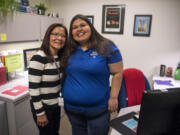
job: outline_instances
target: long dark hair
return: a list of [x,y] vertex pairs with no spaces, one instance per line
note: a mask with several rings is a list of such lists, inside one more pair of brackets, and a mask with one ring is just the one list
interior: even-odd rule
[[91,35],[89,40],[90,46],[88,48],[93,50],[97,50],[98,52],[99,53],[104,56],[109,56],[108,51],[109,50],[111,50],[111,47],[109,45],[110,42],[113,42],[99,34],[92,24],[90,22],[86,16],[79,14],[75,16],[74,16],[71,21],[70,25],[69,36],[69,42],[67,46],[67,49],[65,51],[65,55],[63,57],[63,63],[62,67],[65,68],[66,68],[68,64],[68,60],[71,55],[75,52],[77,47],[79,44],[78,42],[73,39],[72,30],[72,26],[75,20],[80,19],[84,20],[90,27],[91,31]]
[[64,28],[66,38],[64,47],[59,50],[58,53],[58,57],[61,58],[63,53],[64,53],[65,48],[67,45],[68,36],[67,29],[64,25],[57,23],[53,23],[55,24],[51,24],[48,28],[45,34],[42,44],[40,48],[40,50],[43,50],[47,57],[48,61],[52,63],[53,61],[52,55],[50,51],[50,42],[49,44],[51,32],[57,27],[61,27]]

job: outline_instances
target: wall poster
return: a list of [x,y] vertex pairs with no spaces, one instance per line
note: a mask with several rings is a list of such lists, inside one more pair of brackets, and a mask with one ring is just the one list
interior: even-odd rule
[[124,29],[124,25],[125,9],[125,5],[103,5],[102,23],[102,33],[117,34],[123,34]]

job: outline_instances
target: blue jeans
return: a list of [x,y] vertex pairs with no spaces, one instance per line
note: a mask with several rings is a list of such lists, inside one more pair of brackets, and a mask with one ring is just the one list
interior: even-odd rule
[[65,107],[66,112],[72,126],[72,135],[107,135],[109,130],[110,113],[109,113],[107,109],[95,111],[96,110],[90,111],[80,111],[70,110],[66,108]]

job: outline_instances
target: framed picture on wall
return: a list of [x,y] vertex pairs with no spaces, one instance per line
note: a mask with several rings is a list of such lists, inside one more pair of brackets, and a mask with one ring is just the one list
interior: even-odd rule
[[135,15],[134,22],[134,26],[133,35],[136,36],[150,36],[151,27],[152,15]]
[[125,5],[103,5],[102,18],[102,33],[117,34],[123,34],[124,29],[124,25],[125,11]]
[[94,24],[94,16],[86,16],[91,23]]
[[40,49],[38,48],[31,48],[33,49],[29,49],[23,50],[24,58],[24,66],[25,70],[27,70],[29,66],[29,62],[34,54]]

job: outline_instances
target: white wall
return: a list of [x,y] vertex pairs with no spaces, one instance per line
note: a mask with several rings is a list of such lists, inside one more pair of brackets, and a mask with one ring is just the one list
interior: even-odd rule
[[[160,64],[164,64],[167,66],[171,66],[175,69],[177,64],[180,60],[180,1],[178,0],[87,0],[65,0],[57,1],[59,0],[54,0],[51,4],[54,8],[60,12],[60,17],[63,17],[66,26],[69,27],[70,21],[73,16],[80,13],[86,15],[94,15],[94,25],[101,34],[102,16],[102,5],[106,5],[121,4],[126,4],[125,18],[124,35],[104,34],[105,37],[109,38],[115,42],[120,49],[124,59],[124,64],[125,68],[133,67],[141,69],[145,74],[150,81],[153,74],[159,74],[159,70]],[[152,22],[151,37],[141,37],[133,36],[134,14],[152,14]]]

